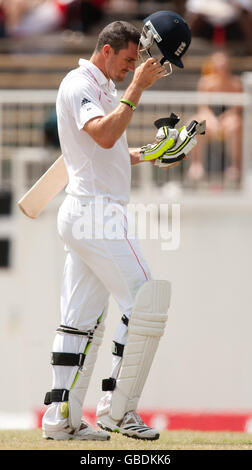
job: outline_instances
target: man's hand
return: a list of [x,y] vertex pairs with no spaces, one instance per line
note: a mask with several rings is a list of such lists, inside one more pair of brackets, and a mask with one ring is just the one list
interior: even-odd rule
[[166,70],[164,66],[162,66],[158,60],[154,58],[149,58],[145,62],[141,64],[136,68],[132,82],[134,85],[144,90],[148,88],[153,84],[159,79],[163,77],[166,73]]

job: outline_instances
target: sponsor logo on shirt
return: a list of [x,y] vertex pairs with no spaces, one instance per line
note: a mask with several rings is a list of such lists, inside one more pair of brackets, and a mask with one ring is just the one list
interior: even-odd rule
[[83,98],[81,104],[83,106],[89,103],[91,103],[91,101],[86,98]]

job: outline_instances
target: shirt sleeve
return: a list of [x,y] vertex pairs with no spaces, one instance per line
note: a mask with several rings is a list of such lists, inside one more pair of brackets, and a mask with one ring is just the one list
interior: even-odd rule
[[106,115],[100,101],[99,97],[100,95],[100,91],[98,87],[92,83],[87,80],[82,83],[77,82],[72,84],[72,89],[69,95],[69,102],[71,110],[77,126],[79,130],[83,129],[84,125],[92,118]]

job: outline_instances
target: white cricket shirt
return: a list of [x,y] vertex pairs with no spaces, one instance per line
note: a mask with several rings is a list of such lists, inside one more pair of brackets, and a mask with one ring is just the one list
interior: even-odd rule
[[60,84],[56,104],[59,137],[61,148],[69,175],[69,183],[66,189],[67,193],[78,196],[86,196],[91,197],[100,196],[109,197],[113,200],[124,203],[129,202],[131,172],[129,151],[125,132],[111,149],[105,149],[99,146],[83,129],[86,122],[95,117],[106,115],[115,109],[118,103],[117,93],[114,83],[106,78],[102,71],[88,60],[80,59],[78,67],[67,74]]

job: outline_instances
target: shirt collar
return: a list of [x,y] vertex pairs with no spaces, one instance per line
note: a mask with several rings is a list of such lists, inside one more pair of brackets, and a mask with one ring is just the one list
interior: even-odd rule
[[103,72],[94,64],[88,60],[80,58],[79,61],[79,66],[85,66],[85,67],[90,73],[93,77],[94,81],[96,81],[100,86],[104,86],[109,90],[113,92],[116,88],[114,83],[111,79],[107,79]]

